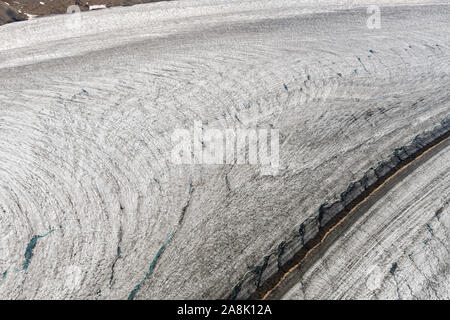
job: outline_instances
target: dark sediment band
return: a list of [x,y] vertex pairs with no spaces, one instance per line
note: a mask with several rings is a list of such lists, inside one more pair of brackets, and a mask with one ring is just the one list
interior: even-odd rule
[[362,201],[403,167],[413,161],[423,153],[450,137],[450,116],[430,131],[423,132],[415,137],[411,143],[405,146],[395,149],[391,156],[385,161],[380,162],[374,167],[369,168],[358,181],[350,183],[345,191],[341,193],[340,200],[331,203],[325,202],[319,207],[317,216],[308,218],[300,225],[296,234],[288,240],[281,242],[277,248],[263,258],[262,264],[248,271],[233,289],[228,299],[261,299],[278,284],[288,270],[297,265],[304,259],[311,250],[319,244],[327,233],[333,228],[353,209]]

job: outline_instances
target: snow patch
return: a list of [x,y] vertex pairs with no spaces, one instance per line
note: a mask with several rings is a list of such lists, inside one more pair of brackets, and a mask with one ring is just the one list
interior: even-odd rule
[[106,5],[91,5],[93,6],[89,6],[89,10],[95,10],[102,9],[106,9]]

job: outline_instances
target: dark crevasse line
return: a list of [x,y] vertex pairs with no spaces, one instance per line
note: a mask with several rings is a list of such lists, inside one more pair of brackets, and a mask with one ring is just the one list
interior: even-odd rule
[[[364,196],[393,174],[402,166],[412,161],[422,153],[450,136],[450,117],[446,117],[439,125],[428,131],[424,131],[415,137],[410,144],[396,149],[388,159],[380,162],[374,167],[368,169],[360,180],[350,183],[345,191],[341,192],[340,199],[332,203],[325,202],[319,207],[317,216],[308,218],[299,226],[298,231],[294,236],[280,243],[277,248],[262,258],[262,264],[247,271],[241,279],[233,288],[231,294],[227,297],[231,299],[260,298],[264,291],[264,287],[269,287],[271,283],[283,273],[283,268],[290,264],[296,255],[309,248],[316,239],[336,218],[352,208]],[[289,252],[291,257],[285,255]]]
[[116,264],[121,257],[121,247],[122,239],[123,235],[122,226],[120,226],[118,236],[118,240],[116,252],[116,256],[111,267],[111,273],[109,283],[109,287],[111,288],[113,284],[115,273],[115,268]]
[[161,247],[156,254],[152,261],[148,272],[144,278],[132,291],[128,297],[128,300],[133,300],[135,296],[139,290],[141,286],[152,274],[156,265],[158,260],[168,244],[169,244],[173,237],[175,232],[171,230],[169,237],[166,241]]
[[55,231],[54,229],[50,230],[50,231],[43,235],[34,235],[30,241],[27,246],[24,254],[25,260],[21,269],[13,270],[8,270],[4,271],[1,278],[5,279],[8,273],[11,272],[19,272],[26,271],[31,263],[31,259],[33,255],[33,251],[36,246],[39,239],[47,237],[49,235]]

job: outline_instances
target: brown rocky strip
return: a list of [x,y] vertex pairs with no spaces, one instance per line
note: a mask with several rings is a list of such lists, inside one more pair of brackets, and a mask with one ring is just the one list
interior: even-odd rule
[[292,239],[281,242],[276,253],[274,252],[264,257],[262,264],[247,274],[235,287],[229,299],[255,299],[270,298],[272,294],[281,284],[290,272],[306,262],[311,253],[316,250],[334,229],[339,226],[344,219],[367,199],[375,191],[384,184],[406,166],[410,164],[426,152],[450,137],[450,119],[446,118],[437,126],[431,130],[420,134],[409,144],[395,150],[389,159],[378,164],[367,171],[359,181],[350,183],[347,189],[341,193],[341,199],[331,204],[325,202],[318,210],[318,216],[306,220],[300,225],[298,234]]

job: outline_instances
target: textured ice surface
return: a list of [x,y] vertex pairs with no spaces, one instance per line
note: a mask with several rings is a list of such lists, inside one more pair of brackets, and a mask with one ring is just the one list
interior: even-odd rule
[[[389,156],[395,148],[409,143],[417,133],[432,127],[449,114],[450,50],[449,46],[450,14],[448,4],[381,6],[381,29],[367,29],[367,7],[345,6],[348,10],[296,1],[209,1],[203,0],[162,3],[81,13],[81,27],[64,15],[0,26],[0,251],[0,298],[128,298],[134,291],[134,299],[173,298],[225,298],[240,279],[306,219],[315,215],[321,203],[337,198],[350,181],[359,179],[366,169]],[[170,162],[171,134],[175,128],[192,129],[195,121],[201,121],[203,128],[276,128],[280,130],[280,170],[277,176],[261,176],[258,165],[175,165]],[[29,242],[43,235],[31,246]]]

